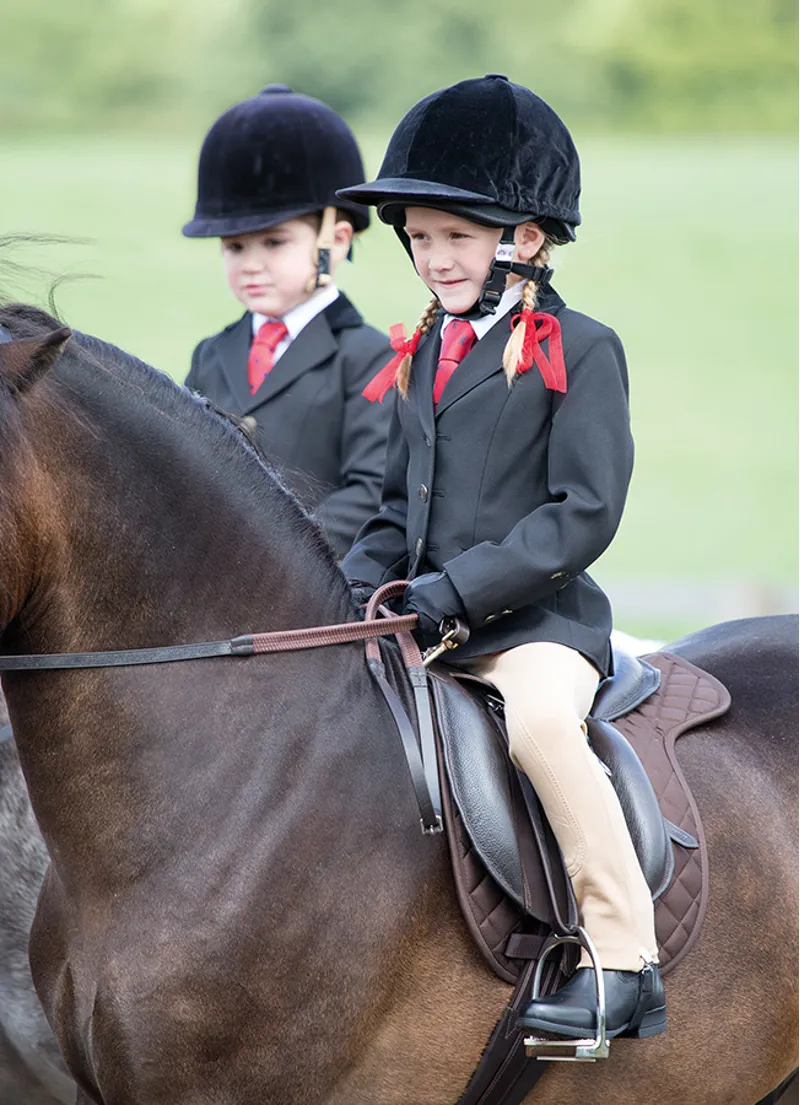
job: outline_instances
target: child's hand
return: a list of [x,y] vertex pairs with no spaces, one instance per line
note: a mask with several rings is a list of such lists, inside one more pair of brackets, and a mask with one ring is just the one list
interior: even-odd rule
[[425,645],[437,644],[442,636],[440,625],[445,618],[452,617],[465,618],[465,611],[460,596],[445,571],[433,573],[427,573],[411,581],[403,596],[403,613],[416,613],[419,618],[419,632]]

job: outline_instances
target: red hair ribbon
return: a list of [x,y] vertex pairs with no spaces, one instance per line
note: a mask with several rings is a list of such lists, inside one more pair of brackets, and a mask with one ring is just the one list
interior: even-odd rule
[[395,382],[397,372],[402,362],[407,355],[414,356],[422,336],[422,332],[419,328],[415,330],[410,339],[407,338],[405,324],[399,323],[390,327],[389,333],[391,346],[395,351],[395,356],[373,378],[363,390],[362,395],[371,402],[381,402]]
[[[523,344],[516,370],[520,374],[530,369],[534,361],[539,369],[547,389],[565,393],[567,389],[566,371],[563,352],[560,323],[552,314],[534,312],[529,308],[525,308],[512,319],[512,325],[521,325],[525,328]],[[545,354],[539,343],[549,338],[549,359]]]

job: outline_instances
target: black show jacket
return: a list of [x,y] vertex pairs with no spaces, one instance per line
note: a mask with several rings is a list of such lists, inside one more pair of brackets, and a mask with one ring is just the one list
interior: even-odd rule
[[597,321],[567,308],[554,289],[546,288],[536,309],[557,316],[561,326],[568,385],[565,394],[547,390],[537,366],[518,376],[509,390],[501,362],[516,306],[478,341],[448,382],[434,413],[432,388],[440,344],[441,321],[422,342],[414,359],[407,402],[398,396],[390,430],[382,503],[379,512],[364,526],[342,566],[347,576],[376,586],[389,580],[445,570],[462,601],[473,634],[451,659],[498,652],[529,641],[553,641],[574,648],[591,660],[603,676],[611,671],[611,609],[606,596],[585,571],[609,544],[620,523],[633,463],[625,356],[617,334]]
[[250,395],[247,367],[252,338],[252,315],[248,313],[218,334],[199,342],[184,385],[203,394],[225,412],[252,420],[259,446],[297,497],[325,529],[338,557],[347,553],[360,526],[375,512],[379,503],[391,406],[383,410],[360,395],[365,385],[393,355],[386,336],[366,324],[355,308],[341,292],[338,298],[304,327],[274,366],[254,397]]

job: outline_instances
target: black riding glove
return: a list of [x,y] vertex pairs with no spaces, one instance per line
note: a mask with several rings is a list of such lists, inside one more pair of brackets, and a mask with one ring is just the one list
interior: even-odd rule
[[404,594],[402,613],[416,613],[419,618],[418,633],[426,647],[438,644],[441,638],[440,624],[445,618],[452,617],[466,618],[464,607],[460,596],[445,571],[424,574],[411,581]]

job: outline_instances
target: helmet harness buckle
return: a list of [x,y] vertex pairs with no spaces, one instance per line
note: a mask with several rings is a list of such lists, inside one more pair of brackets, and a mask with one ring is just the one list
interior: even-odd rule
[[477,310],[481,316],[495,313],[506,287],[507,276],[512,273],[542,283],[548,283],[553,274],[553,269],[545,266],[536,266],[514,261],[514,242],[515,226],[504,227],[477,303]]
[[331,251],[335,242],[335,230],[337,214],[337,209],[332,206],[326,206],[323,211],[321,221],[314,252],[315,273],[311,278],[306,288],[306,292],[312,292],[321,287],[329,286],[332,281],[330,270]]

